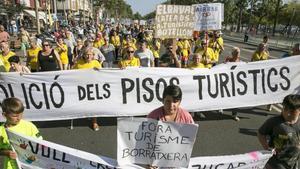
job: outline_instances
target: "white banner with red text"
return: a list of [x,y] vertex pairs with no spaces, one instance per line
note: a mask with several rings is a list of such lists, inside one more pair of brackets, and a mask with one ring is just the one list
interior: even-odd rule
[[235,63],[221,64],[211,69],[191,69],[169,68],[128,68],[123,70],[117,69],[83,70],[76,70],[45,72],[41,72],[28,74],[10,73],[0,73],[0,101],[7,97],[17,97],[21,99],[26,107],[24,115],[25,120],[38,121],[71,119],[100,116],[105,117],[133,116],[146,115],[154,109],[162,105],[162,95],[164,88],[168,85],[173,84],[178,85],[182,89],[183,95],[181,106],[191,112],[255,106],[277,103],[281,103],[284,97],[289,94],[300,94],[300,55],[287,58],[247,63]]

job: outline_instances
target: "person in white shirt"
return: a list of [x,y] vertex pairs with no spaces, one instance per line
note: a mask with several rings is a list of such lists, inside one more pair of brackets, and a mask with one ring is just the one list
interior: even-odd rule
[[143,39],[138,42],[139,46],[139,49],[135,52],[135,56],[140,59],[141,67],[154,67],[154,57],[152,51],[147,48],[147,42]]

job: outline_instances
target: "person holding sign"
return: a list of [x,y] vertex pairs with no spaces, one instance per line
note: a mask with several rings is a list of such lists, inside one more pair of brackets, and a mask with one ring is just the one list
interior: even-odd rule
[[298,169],[298,164],[300,157],[300,121],[299,117],[300,113],[300,95],[294,95],[292,94],[285,97],[283,101],[283,110],[281,115],[269,118],[258,130],[258,137],[259,141],[265,150],[275,149],[274,154],[266,164],[266,169]]
[[[98,60],[94,59],[94,55],[95,55],[94,51],[92,47],[88,47],[90,48],[86,48],[83,54],[83,57],[75,63],[74,69],[98,69],[102,68],[101,64]],[[92,119],[92,128],[94,131],[98,131],[99,130],[99,126],[97,122],[97,118],[95,117],[93,118]]]
[[180,87],[176,85],[169,85],[164,89],[163,94],[163,106],[160,107],[152,111],[146,118],[150,118],[158,120],[171,122],[182,123],[192,124],[195,122],[194,121],[192,117],[189,113],[189,112],[180,107],[180,105],[182,98],[182,92]]
[[12,98],[7,98],[3,100],[2,105],[1,103],[3,115],[6,119],[5,123],[0,126],[0,155],[4,156],[4,160],[3,167],[5,169],[18,169],[18,166],[16,160],[17,156],[16,152],[12,150],[6,131],[6,129],[28,136],[38,138],[42,138],[36,126],[32,123],[28,121],[26,121],[22,119],[23,113],[25,108],[22,102],[17,98]]

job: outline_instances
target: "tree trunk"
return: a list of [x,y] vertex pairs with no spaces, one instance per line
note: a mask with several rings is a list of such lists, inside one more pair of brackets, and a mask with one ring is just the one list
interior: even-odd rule
[[236,32],[240,32],[240,29],[242,17],[242,8],[239,9],[239,14],[237,27]]

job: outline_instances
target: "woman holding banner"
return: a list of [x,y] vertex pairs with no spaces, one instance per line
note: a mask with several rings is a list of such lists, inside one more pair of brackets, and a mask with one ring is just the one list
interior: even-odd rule
[[[94,55],[93,48],[88,48],[84,50],[83,57],[77,61],[73,69],[98,69],[102,68],[101,65],[101,63],[97,60],[94,59]],[[92,119],[92,128],[94,131],[98,131],[99,130],[99,126],[97,122],[97,118],[95,117],[93,118]]]
[[179,86],[173,85],[169,85],[164,89],[163,94],[163,106],[160,107],[152,111],[146,118],[150,118],[158,120],[171,122],[182,123],[186,123],[191,124],[189,123],[194,123],[193,119],[189,112],[181,108],[180,105],[182,98],[182,92]]

